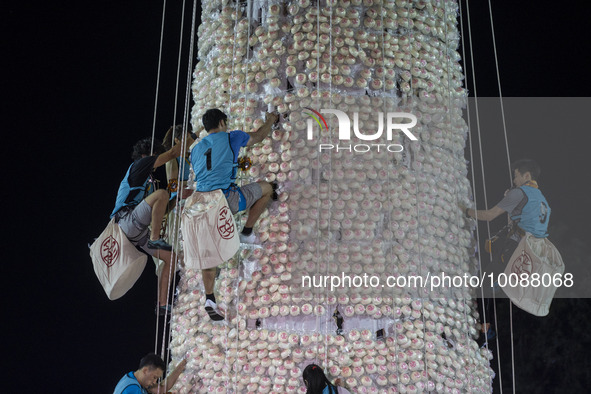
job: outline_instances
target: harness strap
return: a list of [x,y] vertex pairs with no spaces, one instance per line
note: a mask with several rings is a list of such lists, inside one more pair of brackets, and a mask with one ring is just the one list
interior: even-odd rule
[[239,187],[234,183],[233,183],[227,188],[222,190],[222,191],[227,199],[228,198],[230,194],[230,192],[234,191],[239,193],[239,211],[242,211],[246,209],[246,199],[243,193]]
[[233,162],[231,178],[233,182],[236,179],[237,175],[237,170],[239,166],[239,165],[238,161],[236,161],[237,154],[236,153],[232,147],[230,137],[230,133],[227,133],[228,137],[228,141],[229,147],[232,153],[232,160]]

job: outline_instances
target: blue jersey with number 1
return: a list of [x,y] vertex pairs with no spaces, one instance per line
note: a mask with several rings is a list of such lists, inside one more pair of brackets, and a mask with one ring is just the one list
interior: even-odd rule
[[199,142],[191,151],[191,163],[195,174],[196,188],[197,191],[206,192],[218,189],[226,189],[235,181],[236,177],[238,155],[241,147],[246,146],[250,136],[246,133],[240,130],[234,130],[229,133],[223,132],[219,132],[208,135]]

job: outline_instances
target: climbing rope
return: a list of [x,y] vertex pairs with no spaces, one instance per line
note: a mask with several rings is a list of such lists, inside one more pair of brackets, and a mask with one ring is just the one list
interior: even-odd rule
[[[171,219],[175,222],[173,227],[176,231],[173,234],[169,235],[173,249],[172,257],[175,262],[175,270],[170,270],[168,282],[168,288],[176,289],[176,265],[179,261],[178,255],[174,250],[174,246],[180,243],[181,235],[181,229],[180,225],[181,217],[181,208],[180,203],[182,198],[183,182],[182,178],[184,175],[186,167],[188,164],[183,154],[183,160],[179,160],[177,179],[177,192],[175,204],[176,213]],[[193,5],[191,28],[186,83],[184,109],[181,136],[181,152],[186,152],[187,148],[187,136],[188,132],[187,128],[191,87],[191,80],[193,60],[194,41],[196,26],[196,13],[197,7],[196,0],[194,0]],[[185,3],[183,0],[183,9],[181,27],[181,37],[179,45],[179,54],[177,70],[177,80],[176,84],[174,114],[173,127],[175,127],[176,120],[178,89],[180,76],[180,68],[182,48],[182,36],[184,28],[184,21]],[[169,327],[168,334],[168,343],[171,344],[172,335],[172,331]],[[167,360],[170,360],[170,346],[167,347]],[[169,300],[170,296],[170,290],[167,295],[167,305],[172,304]],[[173,311],[171,311],[171,320],[173,316]],[[174,144],[174,134],[172,144]],[[163,338],[163,347],[165,342]],[[165,385],[167,380],[166,376]]]
[[[166,0],[164,0],[163,4],[160,39],[159,50],[158,66],[156,86],[153,120],[152,135],[151,156],[153,153],[156,124],[156,120],[158,101],[160,79],[160,75],[162,58],[163,37],[166,9]],[[159,314],[157,313],[155,335],[154,353],[157,353],[158,342],[159,318]],[[156,295],[156,299],[158,300],[159,294],[159,290],[157,286]]]
[[504,108],[503,98],[501,86],[501,80],[500,76],[496,42],[492,11],[491,0],[488,1],[489,8],[490,22],[492,35],[492,39],[495,59],[496,73],[497,80],[498,84],[499,96],[499,100],[501,111],[505,143],[508,164],[510,184],[510,188],[512,186],[513,174],[511,171],[511,164],[507,134],[506,122]]
[[[482,172],[485,203],[485,209],[488,209],[488,204],[486,198],[486,183],[484,173],[483,153],[482,151],[478,105],[476,89],[476,79],[473,59],[474,57],[472,50],[472,38],[470,26],[470,14],[468,0],[466,0],[466,6],[470,47],[472,65],[472,69],[477,122],[478,137]],[[489,0],[489,9],[496,69],[499,92],[505,143],[507,158],[509,166],[509,174],[510,184],[512,184],[511,163],[510,158],[505,116],[501,90],[500,76],[498,64],[498,60],[492,13],[492,8]],[[499,379],[500,391],[502,394],[502,378],[499,339],[496,305],[495,291],[493,287],[493,300],[495,327],[497,328],[497,334],[496,338],[497,348],[497,355]],[[512,306],[510,302],[510,326],[511,348],[511,362],[512,374],[513,392],[515,392],[515,371],[514,348],[514,343],[512,313]],[[474,163],[471,146],[471,156],[473,179],[473,189],[475,189],[474,172]],[[490,238],[490,227],[487,221],[488,238]],[[480,243],[480,237],[477,235],[478,242]],[[486,313],[483,305],[483,314]],[[479,266],[480,264],[480,254],[479,256]],[[486,324],[486,318],[483,323]],[[470,112],[468,111],[468,119]],[[477,227],[477,233],[478,235],[478,225]],[[475,200],[476,205],[476,195]]]
[[[177,65],[177,70],[174,105],[173,120],[173,129],[176,122],[176,116],[178,101],[178,90],[180,74],[180,65],[182,54],[182,48],[185,11],[185,0],[183,0],[182,7],[179,45]],[[170,286],[173,281],[172,278],[176,276],[172,269],[173,261],[173,256],[176,260],[176,255],[173,247],[171,254],[171,260],[169,263],[169,269],[167,285],[168,290],[167,295],[166,306],[170,305]],[[162,338],[162,343],[160,355],[164,360],[164,356],[166,347],[166,329],[163,329]],[[163,327],[166,327],[168,322],[168,312],[163,317],[164,323]],[[174,140],[173,138],[172,144],[174,144]],[[171,318],[172,316],[172,310],[171,312]]]
[[152,139],[151,154],[153,154],[154,142],[155,133],[156,125],[156,120],[158,101],[159,90],[160,78],[161,66],[162,56],[163,38],[164,28],[166,9],[166,0],[164,0],[163,5],[160,37],[159,52],[158,65],[156,87],[153,120],[152,135]]
[[[471,119],[470,101],[468,99],[467,104],[467,114],[470,157],[472,180],[472,190],[476,191],[476,184],[474,166],[474,154],[472,146],[473,136],[472,138]],[[466,63],[466,44],[465,39],[462,7],[460,1],[460,20],[463,58]],[[481,286],[481,299],[484,328],[487,324],[486,308],[484,305],[484,290]],[[499,386],[502,394],[502,374],[500,370],[500,354],[497,354],[497,359],[499,371]],[[473,60],[472,62],[472,77],[475,88],[475,104],[477,104],[477,94]],[[478,253],[478,266],[479,272],[482,272],[482,257],[480,253]],[[478,246],[481,242],[479,227],[480,226],[476,225],[476,235]],[[477,206],[478,202],[477,194],[473,191],[473,195],[475,206]],[[466,90],[468,87],[468,80],[469,74],[465,68],[466,82]],[[487,340],[485,344],[487,351],[490,351]],[[494,378],[492,370],[490,375],[491,383]],[[496,310],[496,306],[494,302],[494,288],[493,290],[493,305]],[[471,57],[473,58],[472,46],[470,48]],[[478,127],[479,140],[480,138],[480,128]],[[468,28],[470,31],[469,19],[468,17]],[[478,116],[478,107],[476,107],[476,113]],[[485,188],[485,198],[486,200],[486,190]],[[497,337],[497,345],[498,343],[498,335]],[[479,118],[477,116],[477,123]],[[481,151],[481,158],[482,156],[482,149]],[[485,207],[487,204],[485,200]]]
[[[157,81],[152,134],[152,153],[154,146],[159,87],[160,81],[160,76],[165,19],[166,13],[166,0],[164,0],[163,6],[161,30]],[[180,74],[180,67],[182,55],[182,49],[185,12],[185,2],[183,0],[180,32],[179,51],[177,65],[177,74],[174,109],[173,120],[172,144],[174,144],[174,126],[176,123],[176,115],[178,104],[178,94]],[[193,20],[191,36],[191,45],[189,59],[189,75],[187,83],[190,84],[190,72],[192,67],[193,37],[195,34],[195,24],[196,2],[194,2],[193,11]],[[168,275],[167,288],[170,289],[172,283],[173,289],[176,284],[176,278],[173,271],[172,266],[177,257],[173,249],[170,265],[170,269]],[[163,359],[168,360],[170,356],[170,347],[168,350],[166,357],[164,357],[166,345],[167,330],[163,328],[162,339],[162,346],[160,354]],[[157,353],[159,332],[160,316],[157,312],[154,352]],[[185,162],[180,160],[177,184],[180,185],[180,177],[184,170]],[[183,133],[181,140],[183,151],[186,149],[186,131],[183,125]],[[179,225],[176,226],[177,233],[170,236],[172,244],[175,245],[178,238]],[[187,118],[188,98],[189,87],[187,88],[185,107],[185,119]],[[157,289],[157,299],[159,299],[160,291],[160,280],[158,280]],[[164,324],[166,328],[168,317],[168,313],[163,316]],[[170,292],[167,295],[166,305],[170,305]],[[170,329],[168,332],[168,339],[170,342]],[[180,197],[177,193],[177,204]]]
[[[505,115],[502,91],[496,42],[491,1],[489,0],[488,2],[493,45],[495,60],[496,72],[499,94],[499,100],[501,111],[506,152],[508,165],[509,177],[509,187],[512,187],[513,183],[513,175],[511,167],[511,162],[509,148]],[[512,361],[511,365],[512,371],[512,378],[513,392],[516,392],[515,372],[514,351],[514,340],[513,323],[512,302],[509,300],[510,324],[511,346],[511,355]]]

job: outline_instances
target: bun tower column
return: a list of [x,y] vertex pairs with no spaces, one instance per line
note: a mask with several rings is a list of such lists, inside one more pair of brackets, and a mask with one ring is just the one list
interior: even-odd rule
[[378,0],[260,1],[202,1],[202,23],[199,28],[199,60],[194,70],[192,128],[201,129],[201,117],[208,108],[219,108],[230,116],[230,128],[251,132],[262,125],[265,111],[279,111],[282,120],[265,141],[244,151],[253,164],[238,177],[241,184],[262,180],[279,183],[279,201],[272,203],[255,228],[261,248],[245,248],[221,267],[216,286],[217,302],[226,306],[226,321],[212,323],[203,308],[205,299],[199,270],[184,268],[178,298],[173,314],[171,351],[174,361],[187,356],[189,363],[177,386],[180,393],[306,393],[301,372],[312,361],[324,368],[329,379],[340,379],[352,393],[490,393],[493,373],[489,365],[491,353],[477,346],[476,290],[452,278],[475,274],[473,235],[458,206],[469,204],[471,194],[464,154],[467,126],[461,114],[467,99],[458,53],[457,1],[389,1]]

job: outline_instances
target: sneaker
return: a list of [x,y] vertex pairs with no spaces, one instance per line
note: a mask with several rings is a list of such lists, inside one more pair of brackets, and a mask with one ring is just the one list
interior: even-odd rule
[[257,242],[257,238],[254,232],[249,235],[248,236],[241,233],[239,235],[240,241],[240,245],[241,249],[247,249],[252,250],[257,249],[261,249],[262,247],[263,246],[258,243]]
[[155,311],[156,315],[163,316],[172,314],[171,313],[172,309],[172,305],[168,304],[169,305],[161,305],[156,307]]
[[149,240],[146,246],[150,249],[158,249],[162,250],[171,251],[172,250],[172,246],[162,239],[157,239],[159,240]]
[[205,304],[205,309],[207,312],[211,320],[215,321],[219,321],[224,320],[224,316],[221,313],[216,303],[208,299]]
[[256,236],[254,232],[250,233],[252,234],[246,235],[245,235],[242,233],[239,234],[240,242],[240,243],[249,244],[254,244],[256,241]]

